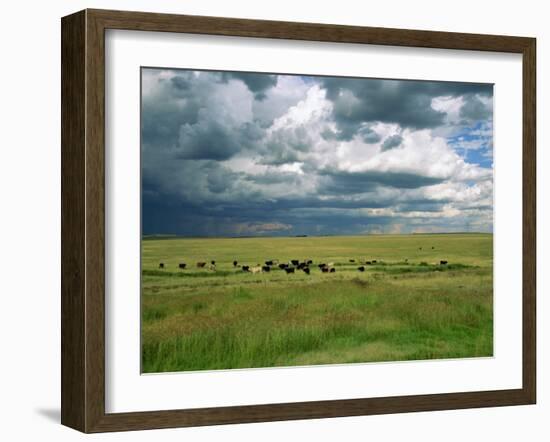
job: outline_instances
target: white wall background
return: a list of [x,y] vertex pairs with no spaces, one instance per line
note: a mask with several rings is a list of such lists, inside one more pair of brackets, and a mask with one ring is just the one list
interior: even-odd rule
[[304,438],[320,440],[349,439],[428,441],[500,440],[549,440],[550,384],[547,377],[550,367],[550,321],[547,317],[549,302],[545,296],[550,288],[550,278],[543,273],[550,259],[550,232],[542,226],[550,222],[550,202],[542,191],[550,186],[550,154],[543,148],[550,143],[550,130],[545,124],[550,118],[550,85],[542,79],[550,77],[550,31],[545,2],[530,0],[520,2],[464,0],[455,3],[429,0],[361,2],[349,0],[333,2],[282,0],[269,2],[238,0],[139,1],[93,0],[35,2],[22,0],[3,4],[0,32],[0,215],[0,274],[2,278],[0,306],[0,437],[4,440],[45,439],[59,441],[82,440],[85,436],[59,425],[60,388],[60,17],[87,7],[268,19],[533,36],[538,38],[538,167],[539,187],[538,210],[538,304],[539,404],[531,406],[332,419],[109,434],[90,436],[96,440],[204,440],[275,441]]

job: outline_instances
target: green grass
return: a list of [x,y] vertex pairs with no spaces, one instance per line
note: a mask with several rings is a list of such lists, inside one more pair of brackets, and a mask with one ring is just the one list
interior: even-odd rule
[[[210,239],[147,239],[142,242],[142,366],[144,372],[155,372],[404,360],[491,356],[493,351],[492,278],[492,234],[454,234],[450,235],[400,235],[336,237]],[[311,276],[300,272],[288,275],[279,269],[260,274],[245,273],[233,267],[233,259],[244,265],[256,265],[274,257],[283,262],[293,259],[313,259]],[[336,274],[324,274],[314,265],[321,262],[335,262]],[[378,261],[363,272],[357,271],[358,263],[350,263],[349,259]],[[195,262],[216,260],[216,272],[197,268]],[[187,262],[187,270],[178,270],[178,262]],[[440,260],[448,260],[448,265],[439,265]],[[165,269],[158,269],[159,262],[165,263]]]

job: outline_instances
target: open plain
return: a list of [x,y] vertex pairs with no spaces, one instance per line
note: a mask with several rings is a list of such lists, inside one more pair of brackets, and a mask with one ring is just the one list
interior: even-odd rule
[[[493,351],[493,238],[491,234],[469,234],[429,234],[299,237],[209,238],[143,238],[142,246],[142,371],[146,373],[177,371],[351,363],[491,356]],[[309,274],[291,261],[310,262]],[[265,268],[260,272],[242,271],[244,266]],[[323,272],[318,264],[326,264],[335,270]],[[287,273],[279,264],[295,268],[294,273]],[[265,263],[274,260],[268,272]]]

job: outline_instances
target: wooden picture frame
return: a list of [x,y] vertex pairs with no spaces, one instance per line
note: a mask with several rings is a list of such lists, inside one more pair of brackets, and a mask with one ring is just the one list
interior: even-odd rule
[[[536,401],[536,155],[536,40],[532,38],[302,23],[99,10],[85,10],[62,18],[62,306],[62,402],[61,423],[84,432],[97,432],[317,418],[530,404]],[[105,81],[105,29],[153,31],[297,40],[516,53],[522,55],[523,75],[523,335],[523,385],[518,389],[355,399],[122,413],[105,413]]]

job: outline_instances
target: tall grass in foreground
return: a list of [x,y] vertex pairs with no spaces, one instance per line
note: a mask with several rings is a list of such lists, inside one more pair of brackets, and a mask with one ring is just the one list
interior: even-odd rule
[[264,367],[337,363],[490,356],[493,349],[492,272],[483,269],[457,266],[454,270],[442,272],[399,272],[395,269],[369,275],[311,282],[239,284],[210,286],[208,292],[180,291],[177,284],[160,292],[151,291],[143,297],[142,334],[142,370],[147,372]]

